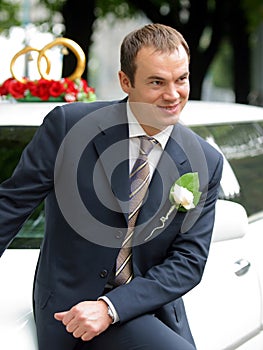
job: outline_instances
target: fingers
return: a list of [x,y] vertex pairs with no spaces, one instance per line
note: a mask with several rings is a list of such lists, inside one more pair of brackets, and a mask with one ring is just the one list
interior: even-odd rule
[[100,332],[96,326],[95,327],[92,325],[93,326],[85,327],[80,326],[76,328],[74,332],[72,332],[72,335],[76,338],[80,338],[84,341],[88,341],[92,339],[100,334]]
[[111,318],[107,315],[107,307],[105,303],[100,301],[95,302],[91,301],[85,301],[87,302],[82,302],[74,306],[68,311],[58,312],[54,314],[55,319],[61,322],[65,325],[67,331],[72,334],[75,338],[80,338],[84,341],[90,340],[104,331],[109,327],[112,322]]
[[54,314],[54,318],[59,321],[60,321],[65,325],[68,332],[73,333],[74,331],[78,326],[77,319],[76,321],[76,316],[72,310],[68,310],[70,311],[59,312]]
[[55,318],[60,321],[62,321],[62,323],[66,326],[68,325],[75,316],[72,310],[70,310],[68,311],[60,312],[55,314]]
[[63,311],[65,312],[59,312],[54,314],[54,318],[59,321],[62,321],[67,312],[68,311]]
[[84,334],[86,331],[84,327],[79,325],[78,321],[73,317],[71,316],[72,312],[70,309],[69,311],[59,312],[54,314],[54,318],[59,321],[60,321],[65,325],[66,329],[69,333],[72,333],[75,338],[81,338]]

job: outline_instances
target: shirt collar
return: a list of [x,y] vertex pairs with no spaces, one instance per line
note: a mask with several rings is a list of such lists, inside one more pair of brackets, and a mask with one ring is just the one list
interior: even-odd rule
[[[127,105],[127,114],[129,129],[129,138],[132,138],[147,135],[144,130],[138,122],[130,107],[129,102],[125,105]],[[162,148],[164,151],[164,149],[173,129],[173,125],[170,125],[159,133],[153,136],[158,141]]]

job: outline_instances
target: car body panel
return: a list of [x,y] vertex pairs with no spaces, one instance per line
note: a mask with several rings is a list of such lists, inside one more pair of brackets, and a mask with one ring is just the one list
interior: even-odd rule
[[[218,235],[211,245],[209,257],[206,266],[203,278],[201,283],[184,297],[187,312],[192,331],[197,344],[197,348],[203,350],[211,350],[234,349],[239,345],[249,340],[261,331],[262,298],[260,285],[260,281],[255,264],[253,263],[244,238],[248,232],[249,226],[244,224],[247,218],[246,213],[239,204],[231,202],[218,201],[214,232]],[[224,225],[228,227],[228,238],[222,230]],[[221,240],[218,234],[221,232]],[[234,238],[229,240],[230,235]],[[240,232],[239,237],[236,231]]]
[[37,350],[37,342],[36,333],[32,309],[32,290],[35,268],[39,251],[36,249],[7,249],[0,260],[0,273],[1,279],[0,302],[0,321],[1,349],[11,350],[15,349],[24,350]]

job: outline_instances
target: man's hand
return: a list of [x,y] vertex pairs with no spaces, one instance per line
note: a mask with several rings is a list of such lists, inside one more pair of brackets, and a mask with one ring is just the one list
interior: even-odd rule
[[104,331],[109,327],[112,322],[111,318],[108,314],[108,309],[107,304],[102,300],[97,301],[85,301],[78,304],[73,307],[67,311],[55,313],[55,319],[62,322],[66,327],[66,330],[70,333],[72,333],[75,338],[80,338],[84,341],[90,340]]

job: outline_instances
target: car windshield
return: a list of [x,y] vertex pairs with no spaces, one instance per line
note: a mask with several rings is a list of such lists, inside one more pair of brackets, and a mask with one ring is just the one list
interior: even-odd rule
[[[220,198],[229,199],[242,204],[245,208],[248,214],[251,215],[263,210],[262,206],[263,190],[263,179],[262,175],[263,161],[263,122],[257,122],[253,123],[242,123],[213,125],[195,126],[190,128],[204,138],[214,146],[222,151],[227,160],[224,167],[225,176],[221,183]],[[23,149],[32,138],[35,132],[37,127],[29,126],[0,126],[0,183],[10,177],[19,159]],[[42,203],[35,211],[28,220],[11,244],[9,248],[39,248],[42,240],[44,229],[44,208]]]
[[[254,123],[243,123],[215,125],[192,127],[194,131],[221,150],[229,163],[234,173],[235,177],[231,176],[231,172],[227,172],[225,182],[221,182],[221,190],[220,197],[224,199],[230,199],[244,205],[248,215],[254,214],[263,210],[262,200],[263,196],[263,179],[262,175],[263,165],[263,122],[256,122]],[[235,182],[237,177],[238,183]]]
[[[0,167],[1,171],[0,176],[0,183],[9,178],[18,162],[22,152],[25,147],[32,138],[36,130],[36,127],[26,126],[0,126]],[[43,236],[44,228],[44,214],[43,203],[35,211],[27,221],[17,236],[8,248],[39,248]]]

